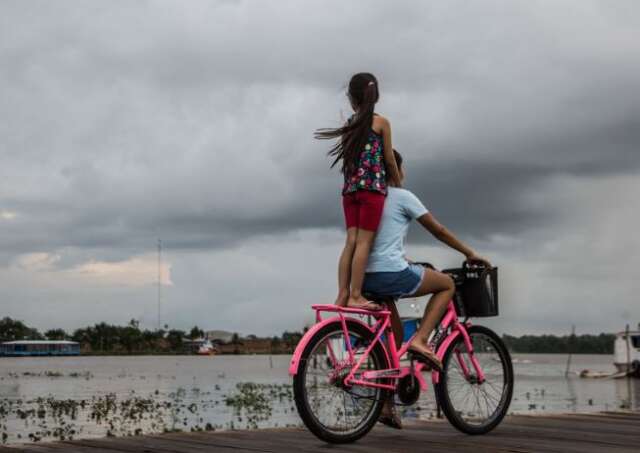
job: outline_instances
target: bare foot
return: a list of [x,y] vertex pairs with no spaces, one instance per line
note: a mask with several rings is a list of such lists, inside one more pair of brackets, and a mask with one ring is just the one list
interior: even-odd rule
[[393,402],[393,398],[391,397],[385,400],[383,407],[381,411],[381,415],[386,416],[390,416],[395,412],[395,408]]
[[346,306],[349,298],[349,294],[348,291],[344,292],[340,291],[335,301],[335,305],[339,306],[344,307]]
[[365,309],[365,310],[378,311],[382,309],[378,304],[369,301],[365,298],[361,296],[360,298],[355,299],[357,298],[349,297],[346,307],[352,308]]
[[442,370],[442,363],[433,351],[432,349],[424,345],[423,343],[416,339],[414,339],[411,343],[408,349],[411,352],[420,356],[425,359],[425,362],[430,365],[434,368],[440,371]]
[[401,419],[396,412],[395,407],[393,403],[393,397],[386,400],[380,415],[378,419],[379,422],[396,429],[402,429],[402,424]]

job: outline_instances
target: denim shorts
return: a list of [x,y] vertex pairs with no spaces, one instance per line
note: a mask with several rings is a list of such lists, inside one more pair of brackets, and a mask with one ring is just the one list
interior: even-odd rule
[[361,292],[378,296],[408,297],[414,294],[421,285],[425,270],[423,266],[415,264],[410,264],[407,268],[398,272],[378,272],[366,273]]

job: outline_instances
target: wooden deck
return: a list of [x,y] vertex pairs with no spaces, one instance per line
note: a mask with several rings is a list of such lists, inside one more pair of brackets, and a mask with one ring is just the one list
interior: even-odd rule
[[597,452],[640,452],[640,413],[602,413],[592,415],[510,416],[492,433],[482,436],[469,436],[456,432],[446,421],[420,422],[411,424],[401,431],[379,426],[357,443],[346,445],[328,445],[318,440],[304,429],[272,429],[266,430],[163,434],[147,436],[74,441],[4,447],[0,447],[0,453],[31,452],[83,453],[130,452],[170,452],[174,453],[191,452],[319,452],[338,451],[371,453],[410,452],[418,451],[441,452],[572,452],[580,453]]

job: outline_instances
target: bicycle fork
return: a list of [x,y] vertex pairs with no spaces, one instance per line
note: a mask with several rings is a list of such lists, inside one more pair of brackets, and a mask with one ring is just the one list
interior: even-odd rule
[[464,358],[462,353],[458,347],[454,352],[457,361],[464,375],[468,382],[477,381],[476,383],[481,384],[485,381],[485,375],[476,356],[469,334],[464,327],[460,327],[459,323],[456,323],[456,328],[463,339],[464,344],[468,354],[469,360],[476,374],[473,376],[471,371]]

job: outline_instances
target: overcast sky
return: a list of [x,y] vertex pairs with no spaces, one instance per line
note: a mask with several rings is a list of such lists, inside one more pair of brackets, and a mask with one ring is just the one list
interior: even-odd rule
[[[379,78],[381,97],[377,111],[391,119],[394,146],[405,155],[406,184],[441,221],[499,267],[501,316],[486,322],[502,333],[568,333],[574,323],[579,334],[615,331],[640,322],[640,237],[638,233],[640,182],[640,6],[637,1],[320,1],[5,1],[0,2],[0,316],[11,316],[42,329],[60,326],[69,330],[100,321],[125,323],[134,318],[150,329],[157,324],[157,239],[163,239],[162,321],[173,328],[225,329],[242,333],[275,334],[311,322],[310,303],[331,303],[335,296],[336,263],[344,236],[337,171],[328,169],[327,143],[312,140],[314,129],[338,125],[350,112],[343,90],[353,72],[371,71]],[[410,236],[409,255],[444,268],[459,265],[462,257],[440,245],[416,224]]]

